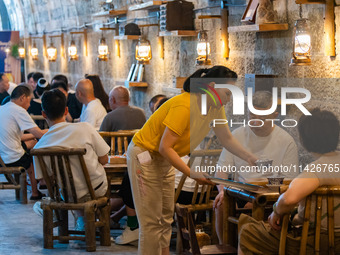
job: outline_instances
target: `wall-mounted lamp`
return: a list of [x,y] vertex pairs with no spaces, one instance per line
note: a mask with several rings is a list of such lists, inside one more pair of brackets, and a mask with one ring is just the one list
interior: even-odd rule
[[47,57],[50,62],[55,62],[57,58],[57,48],[55,47],[54,46],[51,38],[51,43],[49,47],[47,49]]
[[87,30],[86,28],[82,31],[71,31],[70,33],[72,36],[73,39],[73,35],[76,34],[82,34],[84,37],[84,42],[83,46],[84,44],[83,51],[83,56],[87,56],[88,55],[87,50]]
[[34,42],[30,52],[32,57],[32,61],[33,59],[34,61],[38,60],[38,54],[39,52],[35,42]]
[[18,49],[19,57],[21,59],[25,59],[26,55],[26,51],[24,46],[20,45]]
[[152,58],[151,46],[150,41],[145,38],[146,37],[141,36],[136,46],[135,55],[136,60],[140,62],[142,64],[149,64],[149,62]]
[[297,20],[295,24],[294,30],[293,47],[293,54],[290,65],[295,66],[293,65],[301,66],[306,65],[310,65],[311,63],[311,38],[310,34],[309,27],[307,20],[302,18],[302,13],[301,4],[300,7],[300,19]]
[[70,61],[74,61],[78,60],[77,49],[77,48],[73,39],[72,39],[70,43],[70,46],[68,48],[69,59]]
[[202,30],[201,30],[198,35],[197,53],[198,57],[196,59],[196,64],[199,65],[211,65],[211,60],[209,59],[210,51],[210,44],[208,41],[208,37],[206,31]]
[[99,42],[98,50],[98,54],[99,54],[97,58],[97,60],[102,61],[107,61],[108,59],[108,55],[109,53],[108,48],[108,44],[107,46],[106,41],[102,34],[102,37]]

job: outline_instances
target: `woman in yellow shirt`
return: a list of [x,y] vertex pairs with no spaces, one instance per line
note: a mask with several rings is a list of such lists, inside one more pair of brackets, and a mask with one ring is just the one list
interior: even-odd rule
[[[224,66],[215,66],[209,69],[199,69],[185,81],[183,88],[185,92],[168,100],[152,115],[142,128],[134,137],[127,151],[128,168],[135,206],[139,223],[139,254],[169,254],[169,248],[171,233],[171,224],[173,220],[174,200],[174,179],[175,175],[172,166],[190,177],[190,169],[180,158],[187,155],[200,143],[210,130],[210,124],[213,119],[225,119],[224,105],[230,100],[230,91],[226,89],[214,89],[214,81],[207,79],[226,78],[225,83],[232,83],[237,78],[237,74]],[[231,152],[252,164],[256,161],[256,157],[244,149],[232,135],[227,124],[213,127],[215,133],[224,147]],[[207,115],[201,115],[202,102],[201,97],[202,93],[207,93],[213,97],[207,97]],[[206,179],[202,177],[195,179],[202,184],[212,184]],[[189,78],[205,78],[194,81]]]

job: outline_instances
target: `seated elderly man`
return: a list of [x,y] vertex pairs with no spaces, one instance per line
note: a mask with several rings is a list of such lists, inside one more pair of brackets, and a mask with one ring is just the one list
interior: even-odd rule
[[[129,90],[122,86],[116,86],[111,91],[109,95],[109,103],[112,110],[106,115],[100,128],[100,131],[112,131],[127,130],[140,129],[145,124],[146,118],[143,109],[129,105],[130,97]],[[126,211],[127,217],[127,226],[123,233],[115,239],[116,244],[126,244],[138,240],[139,233],[138,226],[138,221],[134,207],[129,177],[126,171],[119,192],[120,198],[111,198],[111,204],[112,210],[117,210],[117,212],[110,217],[117,226],[119,220]],[[107,142],[111,142],[108,138]],[[118,148],[117,144],[114,148]]]
[[84,79],[79,81],[76,85],[76,97],[80,103],[84,104],[82,110],[80,117],[80,122],[87,122],[91,124],[98,131],[107,113],[100,100],[95,98],[93,85],[91,81],[87,79]]
[[[288,133],[278,126],[272,124],[272,121],[264,121],[271,119],[277,119],[278,113],[276,110],[275,112],[269,115],[261,116],[257,116],[249,112],[249,118],[251,127],[247,126],[236,129],[233,133],[234,137],[246,148],[260,158],[263,157],[273,160],[272,166],[298,165],[298,153],[296,144],[293,138]],[[219,166],[236,166],[237,172],[233,174],[234,180],[244,182],[267,181],[267,177],[272,177],[274,173],[266,172],[268,173],[257,172],[253,173],[245,172],[241,172],[241,166],[248,166],[248,163],[223,149],[218,162]],[[223,186],[219,185],[219,193],[216,197],[214,204],[216,211],[216,229],[221,244],[222,241],[222,225],[223,215],[222,211],[223,193]],[[265,91],[257,91],[253,97],[253,104],[256,109],[261,110],[271,109],[272,103],[272,93]],[[281,176],[292,180],[298,173],[293,172],[281,173]],[[227,179],[230,173],[220,172],[216,172],[215,176]],[[244,201],[238,201],[239,207],[244,207],[246,203],[241,203]]]
[[[86,148],[86,154],[83,156],[88,170],[91,182],[97,197],[104,196],[106,193],[108,185],[105,171],[103,165],[108,162],[108,158],[107,154],[110,148],[95,129],[89,123],[68,123],[64,120],[69,110],[66,106],[66,97],[59,89],[54,89],[44,93],[42,97],[42,114],[46,120],[50,128],[48,132],[43,136],[35,146],[34,149],[44,148],[57,146],[67,148]],[[80,176],[83,174],[79,166],[73,173],[74,182],[78,199],[81,203],[91,199],[86,184]],[[36,157],[34,157],[34,164],[36,172],[36,178],[39,179],[43,178],[41,169],[38,161]],[[76,228],[78,230],[84,230],[84,223],[82,215],[79,215]],[[74,158],[71,160],[77,160],[78,165],[78,160]]]
[[[290,214],[294,207],[299,204],[298,213],[293,217],[292,225],[302,225],[304,212],[304,199],[320,186],[327,185],[340,185],[339,173],[334,171],[334,165],[339,164],[340,158],[340,152],[336,150],[339,139],[339,121],[334,114],[328,111],[322,111],[318,108],[311,111],[312,116],[302,116],[298,123],[299,134],[301,142],[305,149],[313,155],[315,160],[305,167],[303,172],[290,183],[288,190],[279,197],[278,201],[274,204],[272,213],[269,217],[267,223],[257,221],[250,217],[242,214],[239,221],[241,229],[239,236],[239,254],[278,254],[281,225],[280,224],[284,214]],[[335,254],[340,254],[340,210],[335,209],[334,214],[336,235],[335,233]],[[298,254],[299,250],[299,239],[288,234],[287,238],[287,254]],[[328,240],[327,235],[321,232],[321,240],[327,240],[327,244],[321,243],[321,254],[328,254]],[[313,172],[309,171],[313,166],[319,164],[326,165],[325,172]],[[310,246],[313,246],[314,238],[308,238],[307,250],[306,254],[315,254]],[[321,229],[327,229],[327,219],[321,221]],[[323,205],[321,215],[326,215],[326,206]],[[334,205],[340,204],[340,199],[334,198]]]

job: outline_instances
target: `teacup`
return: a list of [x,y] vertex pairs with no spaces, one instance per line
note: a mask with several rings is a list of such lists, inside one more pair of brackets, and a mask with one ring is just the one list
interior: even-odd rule
[[267,178],[268,180],[268,184],[271,185],[282,185],[283,183],[284,177],[269,177]]
[[260,168],[264,166],[267,167],[271,166],[273,161],[274,160],[268,159],[260,159],[256,161],[255,160],[256,165]]

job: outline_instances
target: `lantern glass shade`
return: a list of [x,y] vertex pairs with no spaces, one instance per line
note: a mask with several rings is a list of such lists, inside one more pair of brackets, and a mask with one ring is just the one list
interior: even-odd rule
[[47,56],[49,61],[54,62],[56,61],[57,57],[57,48],[52,45],[54,44],[51,44],[47,49]]
[[210,44],[208,41],[208,37],[206,32],[202,30],[201,30],[198,35],[197,53],[198,57],[196,59],[196,64],[199,65],[211,65],[211,61],[209,58],[210,53],[211,49],[210,48]]
[[78,58],[77,52],[77,48],[74,41],[72,40],[69,47],[68,46],[68,51],[69,57],[71,61],[73,60],[77,60]]
[[20,59],[24,59],[26,55],[26,51],[24,47],[19,47],[18,49],[19,57]]
[[35,44],[34,44],[32,48],[31,49],[31,55],[33,60],[37,60],[38,58],[38,49]]
[[136,46],[135,56],[136,60],[144,64],[148,64],[149,62],[152,58],[151,46],[150,41],[144,38],[140,38]]
[[98,60],[103,61],[107,61],[108,59],[108,55],[109,53],[108,48],[108,44],[107,46],[105,38],[101,38],[99,43],[98,50]]
[[307,19],[300,19],[296,21],[296,22],[294,30],[293,49],[293,56],[291,61],[291,65],[310,65],[311,63],[311,38],[307,21]]

